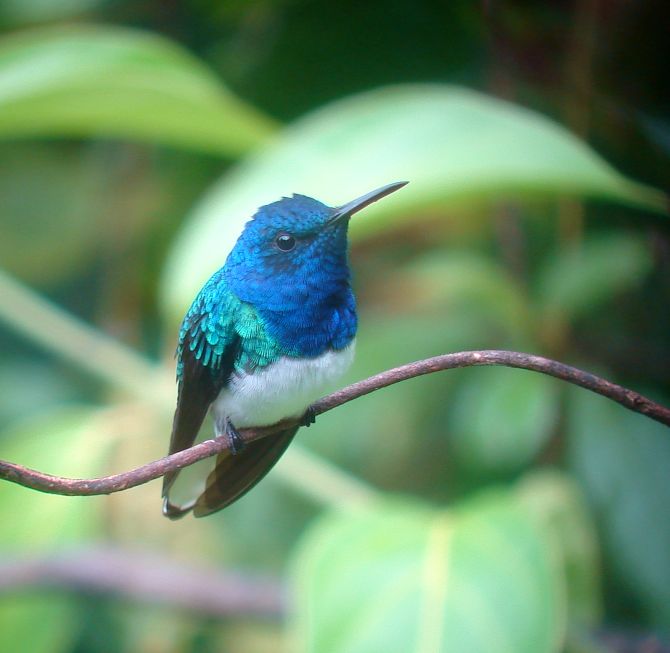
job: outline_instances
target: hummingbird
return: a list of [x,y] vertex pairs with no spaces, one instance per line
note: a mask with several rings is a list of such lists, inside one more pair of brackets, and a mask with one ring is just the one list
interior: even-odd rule
[[[350,217],[370,204],[405,186],[407,182],[395,182],[377,189],[339,207],[330,207],[315,199],[296,194],[259,208],[245,227],[222,267],[206,282],[194,300],[181,325],[177,349],[177,374],[178,394],[169,449],[170,454],[192,446],[209,412],[212,418],[215,436],[228,438],[230,445],[191,486],[179,488],[183,470],[166,473],[163,484],[163,515],[175,520],[190,512],[197,518],[217,512],[240,498],[265,476],[288,447],[300,425],[309,425],[315,418],[309,407],[348,368],[353,359],[357,321],[356,302],[350,283],[347,236]],[[288,418],[298,418],[299,424],[246,444],[241,439],[238,428],[269,426]]]

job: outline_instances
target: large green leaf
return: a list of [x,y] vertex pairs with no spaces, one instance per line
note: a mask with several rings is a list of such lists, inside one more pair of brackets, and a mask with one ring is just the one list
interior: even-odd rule
[[419,507],[382,505],[355,513],[327,515],[307,533],[293,566],[296,615],[293,627],[298,652],[339,653],[416,653],[444,651],[450,653],[543,653],[557,650],[564,634],[565,614],[563,580],[542,529],[514,497],[503,492],[474,500],[454,512],[435,511]]
[[667,427],[630,412],[604,399],[576,389],[569,395],[568,416],[570,460],[596,512],[603,535],[605,552],[619,582],[632,591],[643,606],[649,619],[656,628],[670,630],[670,486],[668,482],[670,466],[670,439]]
[[84,136],[99,135],[145,140],[226,155],[238,155],[261,143],[272,131],[271,122],[231,93],[204,64],[175,44],[159,36],[121,28],[92,26],[81,28],[36,30],[4,38],[0,43],[0,137],[9,138],[28,136]]
[[226,175],[191,216],[175,248],[164,279],[164,293],[169,307],[180,312],[206,277],[220,265],[245,222],[258,206],[294,192],[308,194],[334,206],[390,181],[409,180],[410,186],[370,207],[352,222],[352,234],[359,236],[386,228],[390,221],[417,220],[417,214],[428,211],[433,217],[457,205],[468,206],[504,197],[518,199],[565,194],[602,198],[660,211],[665,210],[664,197],[660,193],[625,179],[571,133],[540,115],[514,105],[459,87],[435,85],[417,85],[384,88],[336,102],[297,121],[266,149],[248,159]]

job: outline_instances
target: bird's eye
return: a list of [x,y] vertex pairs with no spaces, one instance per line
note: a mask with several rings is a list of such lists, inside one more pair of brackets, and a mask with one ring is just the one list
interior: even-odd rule
[[294,237],[289,234],[283,233],[278,235],[275,241],[276,244],[279,249],[286,252],[291,250],[295,247],[296,241]]

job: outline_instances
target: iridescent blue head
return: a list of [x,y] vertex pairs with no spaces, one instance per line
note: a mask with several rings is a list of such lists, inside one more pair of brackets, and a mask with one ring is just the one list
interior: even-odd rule
[[329,349],[339,349],[348,345],[356,332],[355,300],[349,284],[350,276],[347,257],[347,235],[349,218],[364,207],[404,186],[406,181],[385,186],[340,207],[333,208],[301,194],[261,207],[246,226],[222,269],[226,285],[239,299],[252,305],[263,321],[268,335],[286,351],[298,355],[315,356]]
[[404,186],[406,182],[397,182],[378,189],[342,206],[333,208],[309,197],[298,194],[261,207],[247,224],[226,262],[225,268],[226,280],[238,297],[253,304],[257,308],[273,311],[282,311],[307,303],[316,303],[348,286],[349,274],[347,258],[347,234],[349,218],[364,207]]

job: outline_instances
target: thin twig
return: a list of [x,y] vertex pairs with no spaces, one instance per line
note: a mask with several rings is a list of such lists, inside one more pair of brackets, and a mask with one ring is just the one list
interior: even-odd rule
[[7,560],[6,555],[0,565],[0,595],[33,588],[45,588],[120,596],[129,600],[174,607],[196,614],[203,614],[216,617],[247,616],[252,615],[271,618],[279,617],[283,610],[283,591],[278,580],[254,574],[223,571],[213,568],[192,567],[157,555],[112,548],[92,548],[71,551],[67,553],[42,557],[27,557]]
[[[535,371],[551,376],[592,391],[670,427],[670,410],[633,391],[581,370],[547,358],[523,353],[497,350],[484,350],[447,354],[407,364],[381,373],[358,382],[318,400],[312,407],[317,416],[357,398],[393,384],[419,376],[450,369],[474,366],[504,366]],[[127,472],[96,479],[71,479],[49,475],[10,462],[0,461],[0,478],[37,490],[54,494],[77,496],[108,494],[140,485],[162,476],[167,472],[177,470],[219,453],[229,448],[228,438],[216,438]],[[279,424],[265,428],[244,429],[241,433],[242,438],[248,442],[270,435],[291,424],[296,424],[296,420],[287,420]]]

